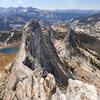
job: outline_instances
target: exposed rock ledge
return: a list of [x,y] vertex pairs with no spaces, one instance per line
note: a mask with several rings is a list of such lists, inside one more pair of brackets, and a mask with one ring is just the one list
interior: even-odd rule
[[55,80],[54,76],[52,74],[48,74],[48,76],[44,79],[40,77],[40,72],[42,72],[38,69],[36,69],[31,75],[27,77],[24,73],[19,70],[16,71],[13,76],[13,81],[9,84],[11,84],[9,88],[7,89],[9,90],[5,96],[4,100],[100,100],[97,94],[96,88],[92,85],[89,85],[80,81],[76,80],[69,79],[67,90],[65,91],[60,90],[57,86]]
[[[49,27],[46,26],[40,22],[39,22],[35,20],[31,20],[25,27],[23,31],[23,35],[22,42],[19,52],[12,66],[12,68],[11,75],[10,75],[4,98],[4,100],[99,100],[98,95],[96,89],[93,85],[89,85],[80,81],[75,80],[71,80],[75,78],[74,77],[70,70],[66,68],[65,67],[59,58],[57,54],[53,44],[51,40],[50,39],[51,34],[52,36],[52,32]],[[53,74],[48,74],[48,76],[44,79],[40,77],[41,70],[41,66],[46,66],[49,73],[50,72]],[[60,90],[56,83],[55,79],[58,81],[59,81],[64,84],[68,85],[67,89],[66,91],[62,90]]]

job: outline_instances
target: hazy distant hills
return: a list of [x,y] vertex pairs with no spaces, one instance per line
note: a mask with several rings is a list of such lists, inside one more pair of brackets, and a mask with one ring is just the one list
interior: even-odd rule
[[83,17],[78,17],[74,19],[69,21],[67,24],[68,25],[76,32],[79,33],[84,34],[98,38],[100,41],[100,13],[98,12],[99,13],[95,13],[89,16]]
[[73,21],[78,20],[79,20],[79,22],[87,24],[85,23],[89,23],[96,22],[100,21],[100,13],[98,12],[99,13],[95,13],[89,16],[83,17],[78,17],[73,20]]
[[26,22],[33,18],[35,18],[39,20],[45,20],[51,22],[63,22],[67,21],[71,19],[74,19],[78,17],[78,18],[81,17],[86,17],[90,16],[95,13],[100,12],[97,10],[98,11],[92,10],[42,10],[30,7],[28,8],[19,7],[15,8],[12,7],[8,8],[2,8],[1,6],[0,11],[0,30],[4,30],[15,29],[21,27],[21,25],[27,24],[26,23]]
[[66,13],[74,13],[87,14],[85,13],[90,14],[88,13],[92,14],[95,13],[100,12],[100,10],[87,10],[75,9],[71,9],[65,10],[58,9],[54,10],[51,11],[55,12],[59,12],[63,13],[61,12]]

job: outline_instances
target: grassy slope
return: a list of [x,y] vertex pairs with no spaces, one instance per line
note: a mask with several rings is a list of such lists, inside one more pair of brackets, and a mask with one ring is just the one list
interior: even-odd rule
[[0,71],[3,71],[7,65],[11,63],[11,61],[12,63],[16,56],[16,53],[12,53],[14,54],[0,54]]

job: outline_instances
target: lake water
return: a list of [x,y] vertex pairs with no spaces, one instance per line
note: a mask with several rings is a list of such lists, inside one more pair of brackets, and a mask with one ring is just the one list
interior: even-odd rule
[[0,49],[0,53],[6,53],[4,54],[14,53],[18,52],[19,48],[20,47],[7,47],[9,48]]

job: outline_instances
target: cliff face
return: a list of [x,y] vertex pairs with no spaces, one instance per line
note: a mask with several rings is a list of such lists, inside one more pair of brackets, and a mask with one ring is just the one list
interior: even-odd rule
[[[71,50],[69,45],[73,44],[74,39],[73,34],[67,33],[63,39],[56,38],[56,32],[54,32],[54,27],[53,25],[52,29],[47,25],[41,21],[39,22],[36,20],[31,20],[31,21],[27,23],[23,30],[22,45],[21,43],[20,49],[14,62],[11,68],[12,68],[11,72],[7,86],[4,98],[4,100],[99,100],[98,94],[95,87],[93,85],[89,85],[83,82],[77,80],[73,80],[73,79],[77,79],[79,78],[74,75],[74,71],[73,68],[69,67],[68,64],[66,66],[66,58],[69,62],[69,58],[70,52],[74,50]],[[42,68],[44,65],[49,73],[45,79],[42,78],[40,74],[41,74]],[[68,86],[67,90],[61,89],[59,87],[56,83],[56,82],[61,83],[65,86]],[[76,62],[78,58],[77,56],[77,59],[74,58]],[[73,39],[68,39],[69,37]],[[65,49],[68,48],[68,50]]]

